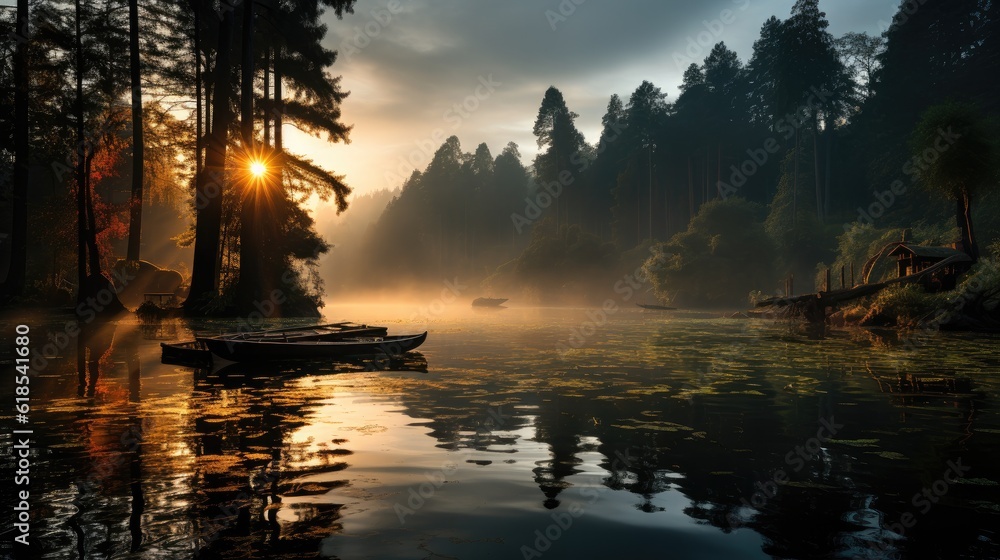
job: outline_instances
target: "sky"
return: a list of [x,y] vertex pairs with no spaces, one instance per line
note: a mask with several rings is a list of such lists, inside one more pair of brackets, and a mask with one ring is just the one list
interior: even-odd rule
[[[341,53],[330,73],[342,76],[342,89],[352,92],[342,105],[343,121],[353,126],[350,144],[331,144],[289,129],[287,148],[309,156],[326,169],[344,175],[356,194],[397,187],[415,169],[423,170],[446,137],[457,135],[465,152],[473,152],[479,143],[486,142],[495,158],[510,141],[517,143],[524,163],[529,166],[538,150],[532,128],[545,90],[552,85],[562,90],[569,109],[579,114],[577,125],[589,143],[597,142],[610,95],[617,93],[625,100],[646,79],[668,93],[668,101],[676,100],[683,70],[692,62],[701,63],[716,42],[723,41],[746,62],[764,21],[773,15],[786,19],[795,0],[358,0],[354,13],[338,20],[332,12],[323,16],[329,28],[325,45]],[[827,14],[834,37],[852,31],[876,34],[887,28],[900,0],[824,0],[819,5]]]

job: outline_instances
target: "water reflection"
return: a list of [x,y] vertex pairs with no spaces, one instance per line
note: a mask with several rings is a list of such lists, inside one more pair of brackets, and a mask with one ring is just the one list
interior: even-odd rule
[[[544,557],[618,557],[626,539],[631,556],[661,557],[665,545],[675,558],[984,557],[1000,555],[994,531],[999,511],[997,358],[990,347],[952,335],[915,351],[858,342],[857,336],[833,332],[819,343],[779,325],[623,314],[579,351],[560,357],[550,351],[579,316],[566,311],[553,326],[552,310],[538,316],[514,309],[473,322],[442,325],[423,351],[399,360],[349,363],[239,364],[213,371],[159,364],[159,342],[166,334],[189,335],[191,326],[106,325],[86,332],[36,380],[39,459],[35,521],[41,540],[35,558],[284,558],[325,556],[342,558],[483,557],[519,558],[560,514],[582,510]],[[924,512],[911,499],[940,477],[949,460],[961,459],[975,470]],[[834,437],[809,451],[823,419],[844,426]],[[900,532],[893,528],[905,514],[917,514],[917,528]],[[499,329],[508,321],[518,321],[518,329]],[[780,471],[788,482],[772,484]]]

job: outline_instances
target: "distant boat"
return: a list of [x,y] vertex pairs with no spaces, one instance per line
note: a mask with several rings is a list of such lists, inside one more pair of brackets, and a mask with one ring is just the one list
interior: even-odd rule
[[641,308],[649,310],[662,311],[669,311],[676,310],[676,307],[671,307],[659,305],[651,304],[636,304]]
[[427,332],[416,335],[373,337],[352,337],[334,341],[313,340],[292,342],[217,338],[200,338],[196,341],[202,344],[215,356],[233,362],[284,360],[289,359],[330,358],[350,356],[383,355],[393,356],[402,354],[418,347],[426,340]]
[[476,299],[472,301],[472,306],[477,307],[499,307],[509,300],[506,298],[493,298],[481,297]]

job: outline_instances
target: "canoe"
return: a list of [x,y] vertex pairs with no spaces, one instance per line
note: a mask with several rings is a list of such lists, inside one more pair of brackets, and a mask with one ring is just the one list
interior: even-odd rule
[[499,307],[509,300],[506,298],[491,298],[481,297],[476,299],[472,301],[472,306],[479,307]]
[[288,342],[261,340],[243,340],[219,338],[200,338],[196,340],[201,343],[215,356],[228,361],[237,362],[298,359],[332,358],[350,356],[379,355],[398,355],[417,348],[426,340],[427,331],[418,335],[363,337],[351,337],[333,341],[315,340]]
[[649,304],[636,304],[641,308],[648,310],[663,311],[670,311],[675,310],[678,308],[665,306]]

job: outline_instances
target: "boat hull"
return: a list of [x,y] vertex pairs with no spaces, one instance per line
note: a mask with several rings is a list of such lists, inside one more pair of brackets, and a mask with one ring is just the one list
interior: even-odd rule
[[238,340],[215,338],[202,338],[198,339],[213,355],[225,360],[236,362],[284,360],[291,359],[308,359],[382,355],[396,356],[419,347],[426,340],[427,332],[417,335],[344,339],[336,341],[304,341],[290,342]]
[[194,340],[174,343],[161,343],[161,362],[165,364],[177,365],[195,367],[209,367],[212,363],[212,354],[202,343]]

